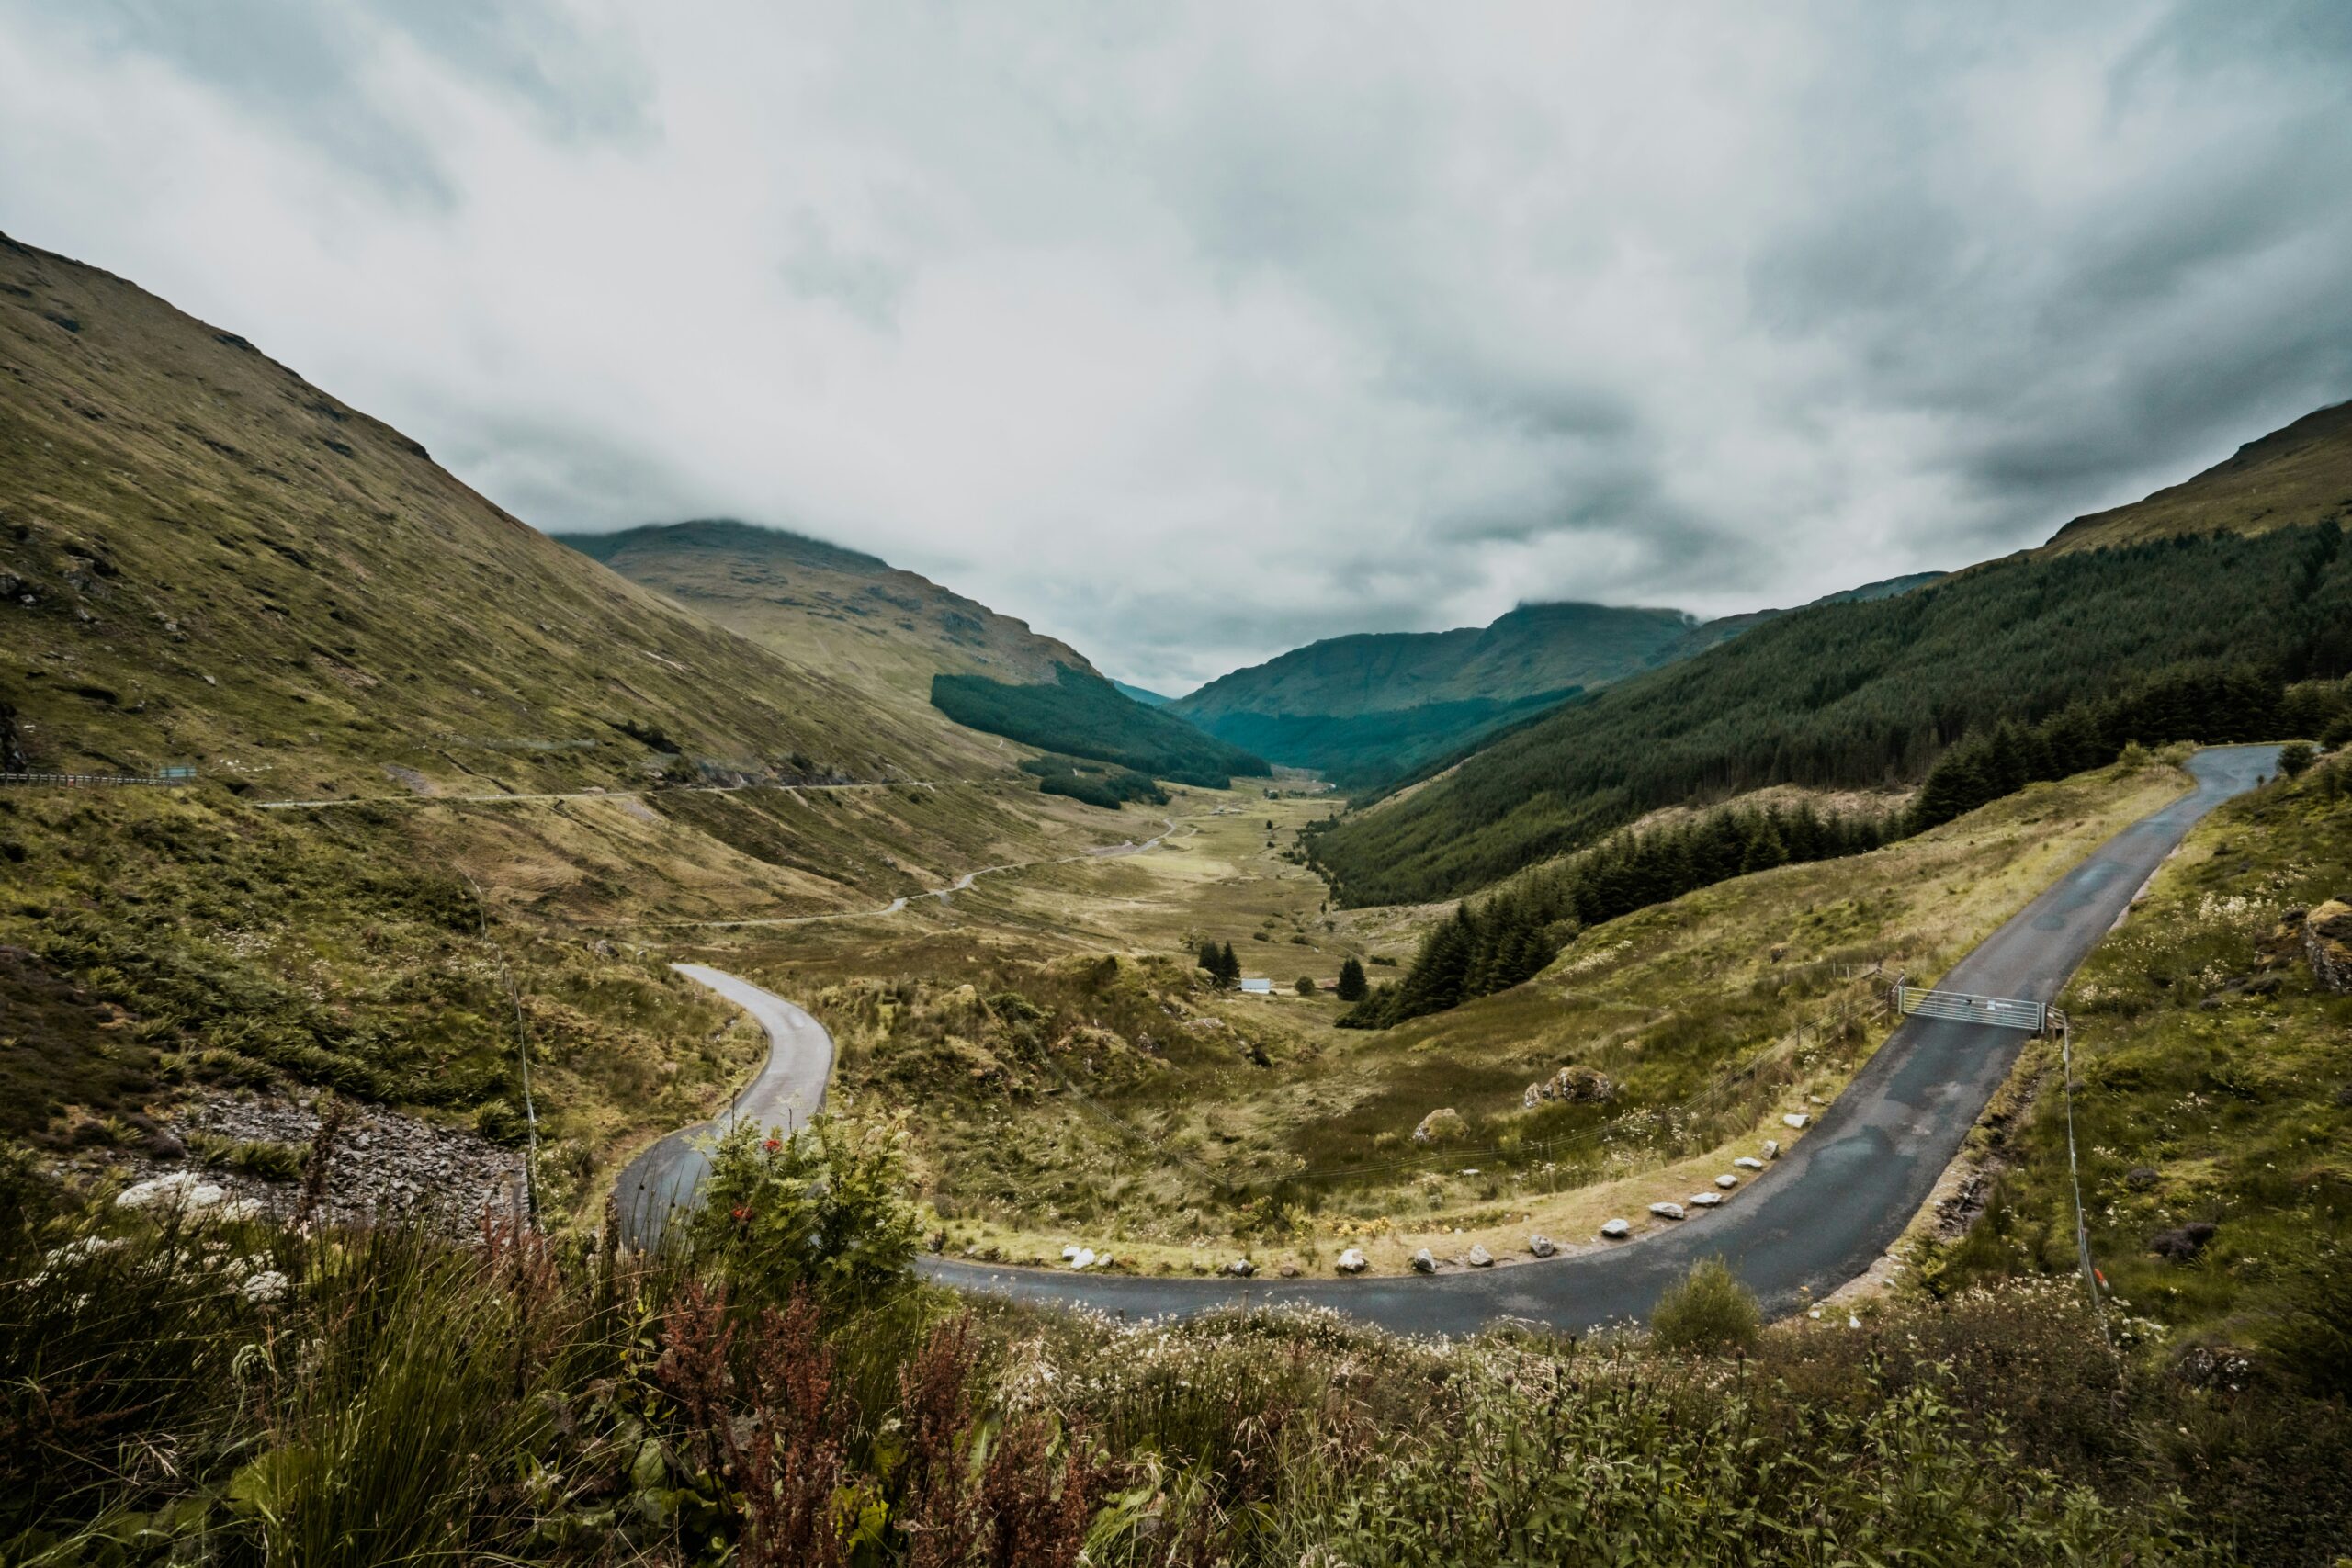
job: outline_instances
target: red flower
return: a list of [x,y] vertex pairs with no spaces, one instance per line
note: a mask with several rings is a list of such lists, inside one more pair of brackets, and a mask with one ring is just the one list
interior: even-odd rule
[[781,1147],[781,1142],[779,1138],[772,1135],[765,1140],[762,1145],[764,1151],[770,1154],[777,1153]]
[[748,1207],[739,1206],[731,1210],[732,1218],[738,1222],[745,1221],[749,1216],[750,1212]]

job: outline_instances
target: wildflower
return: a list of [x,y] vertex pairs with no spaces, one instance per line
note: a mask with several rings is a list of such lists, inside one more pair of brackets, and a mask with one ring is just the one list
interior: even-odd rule
[[224,1187],[201,1181],[194,1173],[179,1172],[134,1184],[117,1196],[116,1206],[134,1210],[155,1208],[170,1211],[200,1212],[219,1206],[228,1195]]
[[289,1289],[289,1282],[285,1275],[274,1269],[253,1275],[243,1282],[239,1292],[247,1303],[257,1305],[273,1303],[284,1299]]
[[773,1155],[778,1153],[783,1145],[780,1137],[772,1134],[763,1141],[762,1147],[767,1153]]
[[746,1206],[736,1206],[731,1211],[731,1218],[740,1223],[748,1219],[751,1210]]

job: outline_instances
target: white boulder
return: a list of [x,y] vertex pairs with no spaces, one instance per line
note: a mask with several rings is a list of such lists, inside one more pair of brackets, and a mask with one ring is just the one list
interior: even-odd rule
[[1254,1276],[1257,1268],[1250,1259],[1244,1258],[1236,1259],[1227,1265],[1225,1271],[1230,1276],[1246,1279]]
[[1727,1190],[1736,1188],[1739,1180],[1736,1175],[1727,1173],[1718,1176],[1714,1180],[1714,1185],[1719,1189]]
[[1556,1246],[1549,1236],[1539,1232],[1531,1235],[1528,1242],[1528,1249],[1532,1256],[1541,1258],[1552,1257],[1557,1250]]
[[1368,1260],[1359,1248],[1351,1247],[1342,1251],[1335,1264],[1336,1270],[1342,1275],[1352,1275],[1363,1273],[1368,1269]]
[[1647,1208],[1649,1213],[1658,1217],[1674,1220],[1680,1220],[1686,1218],[1686,1212],[1680,1204],[1668,1201],[1651,1203]]
[[1435,1258],[1429,1248],[1420,1248],[1412,1255],[1410,1261],[1411,1269],[1418,1273],[1428,1274],[1434,1273],[1437,1266]]
[[1700,1207],[1710,1208],[1720,1205],[1723,1201],[1722,1194],[1715,1191],[1705,1191],[1692,1195],[1689,1201],[1691,1205]]
[[1763,1145],[1764,1154],[1764,1159],[1769,1160],[1778,1159],[1780,1152],[1780,1143],[1776,1140],[1766,1140]]
[[1792,1129],[1803,1129],[1808,1122],[1810,1119],[1807,1114],[1800,1112],[1792,1112],[1782,1115],[1783,1124]]
[[1623,1218],[1611,1218],[1600,1227],[1600,1235],[1611,1239],[1621,1239],[1631,1234],[1630,1222]]
[[1738,1156],[1733,1163],[1739,1168],[1750,1171],[1761,1171],[1765,1167],[1765,1161],[1754,1156]]
[[1483,1245],[1474,1244],[1467,1253],[1465,1260],[1471,1268],[1487,1268],[1493,1265],[1494,1258]]

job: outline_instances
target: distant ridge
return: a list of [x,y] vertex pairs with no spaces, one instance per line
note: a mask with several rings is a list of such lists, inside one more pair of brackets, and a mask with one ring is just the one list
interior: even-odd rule
[[2228,459],[2132,503],[2071,520],[2041,549],[2047,555],[2215,531],[2252,535],[2332,520],[2352,524],[2352,400],[2322,408],[2273,433],[2244,445]]
[[939,676],[969,676],[1022,686],[1054,682],[1063,668],[1095,673],[1083,654],[1056,639],[1033,632],[1026,624],[869,553],[786,530],[723,517],[641,525],[613,534],[559,534],[559,541],[765,648],[826,672],[910,728],[925,731],[958,772],[996,771],[1009,761],[1001,747],[950,722],[930,700],[933,682]]

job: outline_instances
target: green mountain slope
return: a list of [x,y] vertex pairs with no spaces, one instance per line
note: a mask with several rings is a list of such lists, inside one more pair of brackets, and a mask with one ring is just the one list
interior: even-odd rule
[[514,788],[625,776],[674,750],[733,768],[876,777],[930,769],[934,739],[806,665],[753,646],[549,540],[465,487],[406,436],[330,397],[232,333],[208,326],[119,277],[0,239],[0,700],[21,709],[27,757],[35,767],[136,769],[176,761],[248,778],[271,794],[384,788],[386,765],[448,782],[487,773]]
[[[667,969],[673,942],[707,937],[708,923],[872,909],[984,865],[1069,856],[1119,835],[1090,806],[1038,795],[995,743],[954,728],[917,697],[912,716],[748,640],[529,529],[435,467],[415,443],[311,387],[249,345],[99,270],[0,241],[0,768],[112,772],[194,763],[186,788],[0,786],[0,1137],[177,1158],[153,1120],[184,1099],[311,1084],[514,1132],[526,1047],[550,1214],[594,1209],[612,1153],[721,1106],[752,1054],[717,1039],[729,1017]],[[696,788],[706,759],[729,774],[923,778],[985,747],[989,776],[932,787]]]
[[2131,504],[2069,521],[2042,549],[2045,554],[2106,547],[2123,543],[2221,530],[2247,535],[2334,520],[2352,524],[2352,401],[2321,409],[2281,429],[2245,445],[2226,461]]
[[1168,706],[1172,700],[1165,695],[1150,690],[1114,680],[1112,683],[1119,694],[1132,700],[1152,707]]
[[1509,700],[1602,683],[1639,669],[1697,626],[1694,618],[1679,611],[1568,603],[1522,605],[1485,626],[1430,633],[1363,633],[1318,641],[1212,682],[1171,705],[1197,721],[1236,713],[1289,713],[1340,716],[1407,709],[1425,704],[1481,699]]
[[1524,604],[1486,626],[1431,633],[1359,634],[1319,641],[1217,679],[1170,705],[1213,734],[1284,763],[1320,770],[1341,783],[1362,784],[1391,777],[1587,688],[1600,686],[1697,645],[1701,626],[1684,612],[1574,604]]
[[[1703,622],[1679,611],[1563,603],[1521,605],[1485,627],[1421,634],[1364,634],[1323,640],[1223,677],[1170,705],[1211,733],[1285,764],[1317,769],[1346,786],[1379,785],[1445,759],[1582,692],[1696,655],[1782,613],[1767,609]],[[1921,573],[1845,592],[1837,600],[1888,597],[1939,579],[1940,573]]]
[[2039,720],[2075,702],[2109,697],[2161,678],[2214,665],[2257,665],[2267,679],[2339,674],[2352,666],[2352,561],[2334,524],[2249,536],[2227,534],[1997,561],[1896,597],[1818,604],[1770,621],[1728,647],[1628,681],[1539,720],[1468,760],[1456,771],[1377,812],[1346,818],[1314,841],[1313,854],[1350,904],[1418,901],[1463,892],[1579,846],[1650,808],[1779,784],[1855,787],[1918,778],[1951,742],[2006,719]]
[[1226,787],[1233,775],[1263,775],[1270,771],[1261,758],[1214,738],[1167,711],[1146,706],[1121,695],[1111,682],[1093,671],[1062,665],[1052,682],[1009,683],[977,676],[940,675],[932,682],[932,702],[958,723],[1056,753],[1114,763],[1145,774],[1207,787]]
[[1007,761],[1001,747],[954,726],[930,701],[932,679],[942,673],[976,675],[1013,683],[1051,682],[1061,666],[1091,671],[1086,659],[1067,645],[1032,631],[1025,624],[868,554],[780,530],[722,518],[642,526],[607,535],[558,534],[558,540],[800,666],[820,670],[911,733],[920,733],[948,772],[963,774],[1001,771]]

